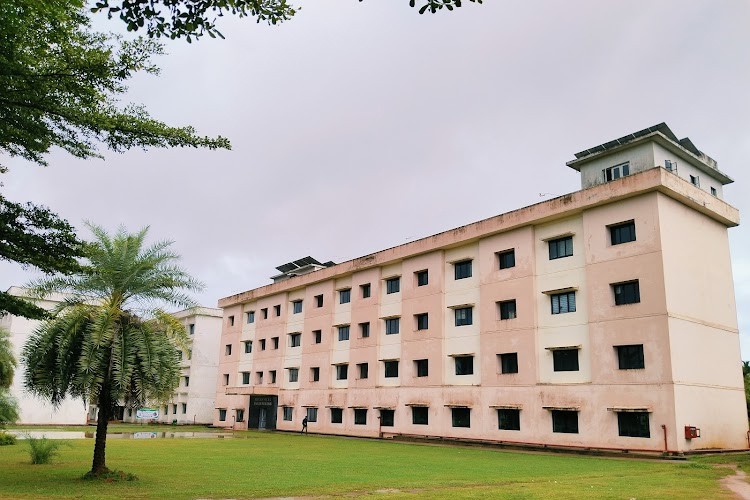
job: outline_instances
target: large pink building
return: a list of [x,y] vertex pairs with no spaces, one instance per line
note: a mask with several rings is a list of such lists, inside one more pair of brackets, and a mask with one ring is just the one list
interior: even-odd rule
[[583,190],[336,265],[307,259],[283,266],[272,284],[219,300],[223,321],[214,425],[299,430],[306,416],[310,432],[364,436],[395,435],[440,437],[542,445],[676,452],[710,448],[748,448],[748,429],[727,229],[738,224],[739,212],[722,200],[722,186],[733,181],[687,139],[678,140],[664,123],[579,153],[567,165],[580,172]]

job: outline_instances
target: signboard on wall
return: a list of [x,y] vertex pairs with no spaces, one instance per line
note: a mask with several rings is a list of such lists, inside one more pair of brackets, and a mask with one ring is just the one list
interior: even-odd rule
[[143,408],[137,410],[136,415],[136,419],[159,419],[159,409]]

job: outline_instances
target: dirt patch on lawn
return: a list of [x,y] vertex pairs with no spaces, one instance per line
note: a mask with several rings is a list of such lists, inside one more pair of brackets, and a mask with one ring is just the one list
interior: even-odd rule
[[719,467],[724,467],[732,469],[735,472],[723,478],[720,481],[721,486],[725,489],[732,492],[737,499],[750,500],[750,483],[747,482],[747,474],[732,463],[727,465],[722,465]]

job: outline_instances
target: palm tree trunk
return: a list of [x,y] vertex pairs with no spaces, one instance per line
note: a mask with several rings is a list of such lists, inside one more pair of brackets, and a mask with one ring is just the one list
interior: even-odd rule
[[101,389],[97,403],[99,411],[98,414],[97,427],[95,441],[95,445],[91,473],[93,475],[97,475],[108,472],[106,465],[105,452],[108,423],[111,416],[112,403],[111,398],[109,376],[107,375]]

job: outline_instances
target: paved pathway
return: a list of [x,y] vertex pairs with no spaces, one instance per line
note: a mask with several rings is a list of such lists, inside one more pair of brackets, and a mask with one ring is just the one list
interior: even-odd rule
[[750,484],[746,480],[747,474],[735,465],[725,465],[735,471],[735,473],[724,477],[720,482],[723,487],[733,492],[737,499],[750,500]]

